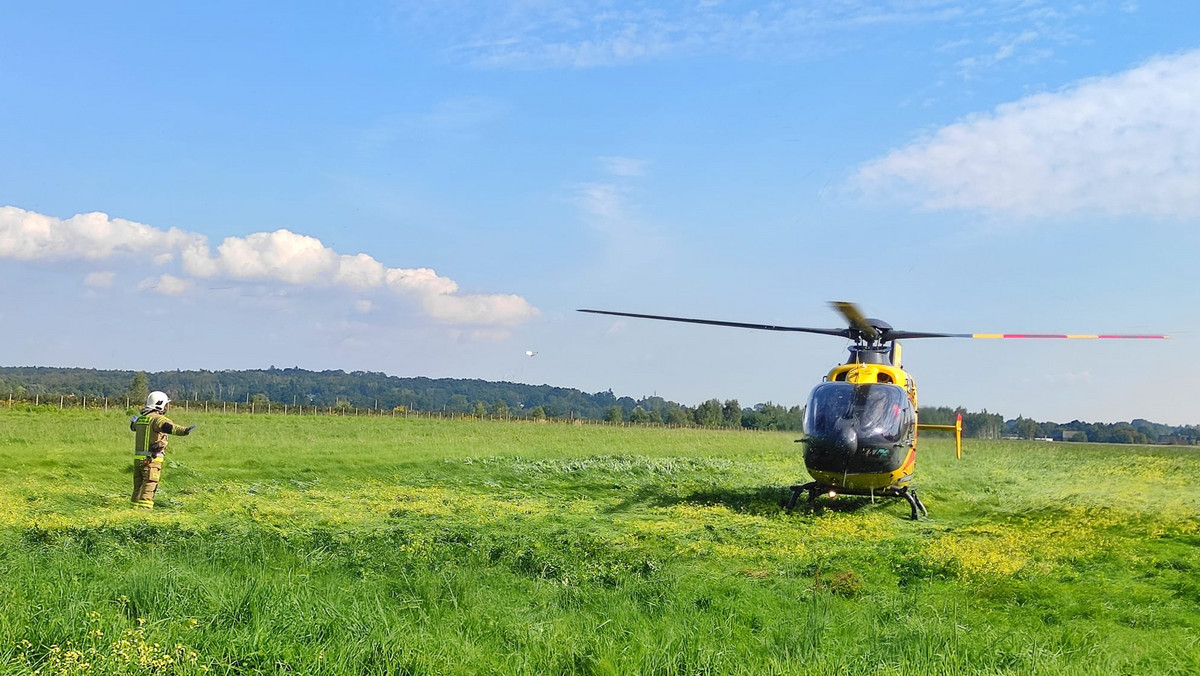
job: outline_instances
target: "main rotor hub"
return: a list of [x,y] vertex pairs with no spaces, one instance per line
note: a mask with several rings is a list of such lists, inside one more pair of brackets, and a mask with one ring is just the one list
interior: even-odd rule
[[850,337],[858,345],[870,347],[880,347],[891,341],[888,337],[892,330],[892,326],[885,321],[874,318],[863,318],[860,322],[856,322],[849,327]]

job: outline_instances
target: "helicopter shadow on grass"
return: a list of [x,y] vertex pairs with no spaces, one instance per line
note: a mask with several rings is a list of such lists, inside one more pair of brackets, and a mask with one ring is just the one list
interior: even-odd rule
[[788,513],[785,508],[792,492],[789,486],[729,487],[710,487],[687,491],[672,490],[663,486],[648,485],[638,488],[619,503],[605,510],[605,514],[623,512],[636,507],[669,507],[682,504],[710,506],[722,506],[739,513],[766,516],[781,514],[799,518],[806,518],[819,515],[825,511],[850,514],[866,509],[887,507],[887,501],[877,500],[874,506],[868,497],[852,497],[840,496],[833,501],[819,496],[815,504],[802,499],[797,502],[792,512]]
[[[825,512],[831,512],[841,514],[855,514],[871,510],[889,510],[895,508],[897,518],[908,518],[908,506],[903,499],[878,497],[873,500],[868,496],[855,496],[840,495],[832,499],[822,496],[818,496],[815,502],[810,502],[802,496],[796,503],[792,513],[798,515],[817,516]],[[791,492],[789,488],[786,492],[789,498]]]

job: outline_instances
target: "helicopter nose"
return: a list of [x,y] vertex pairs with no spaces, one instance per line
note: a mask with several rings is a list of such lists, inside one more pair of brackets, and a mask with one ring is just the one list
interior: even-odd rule
[[856,452],[858,445],[856,430],[851,425],[841,425],[837,431],[835,441],[837,449],[848,456]]

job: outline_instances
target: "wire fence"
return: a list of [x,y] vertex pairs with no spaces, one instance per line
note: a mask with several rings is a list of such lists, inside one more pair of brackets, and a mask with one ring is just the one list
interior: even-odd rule
[[[506,414],[489,413],[485,414],[457,412],[448,410],[432,411],[403,406],[388,408],[344,406],[324,406],[248,401],[172,400],[171,409],[182,413],[197,412],[248,415],[347,416],[412,419],[469,420],[545,423],[674,429],[717,429],[747,432],[773,431],[734,426],[708,426],[661,422],[610,421],[576,416],[572,411],[566,416],[535,416],[522,413],[524,409]],[[60,410],[135,411],[141,409],[141,402],[128,398],[90,397],[86,395],[65,394],[27,397],[17,397],[10,394],[7,400],[0,399],[0,405],[10,408],[56,409]]]

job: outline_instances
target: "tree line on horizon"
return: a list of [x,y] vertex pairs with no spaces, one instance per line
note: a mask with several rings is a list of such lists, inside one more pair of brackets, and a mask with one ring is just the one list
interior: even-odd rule
[[[656,396],[637,399],[607,391],[588,393],[571,388],[485,380],[391,376],[378,372],[330,370],[318,371],[273,367],[263,370],[180,370],[156,372],[47,367],[0,367],[0,395],[6,399],[27,400],[65,396],[140,404],[151,389],[164,391],[177,400],[306,406],[320,408],[430,411],[448,414],[546,419],[587,419],[621,423],[800,431],[803,423],[803,408],[799,405],[786,406],[767,402],[744,408],[735,398],[722,401],[714,397],[692,407]],[[1120,423],[1040,422],[1021,416],[1006,420],[1001,414],[947,407],[924,407],[919,411],[922,423],[953,424],[956,414],[963,414],[964,436],[975,438],[1015,438],[1122,443],[1200,444],[1200,425],[1170,426],[1139,419]]]
[[954,424],[957,413],[963,415],[963,433],[965,437],[992,439],[1006,438],[1037,439],[1072,442],[1195,445],[1200,443],[1200,425],[1171,426],[1142,419],[1135,419],[1129,422],[1093,423],[1076,420],[1066,423],[1046,421],[1039,422],[1023,416],[1006,420],[1002,415],[985,411],[970,412],[963,408],[935,407],[923,407],[920,411],[920,422],[932,424]]

